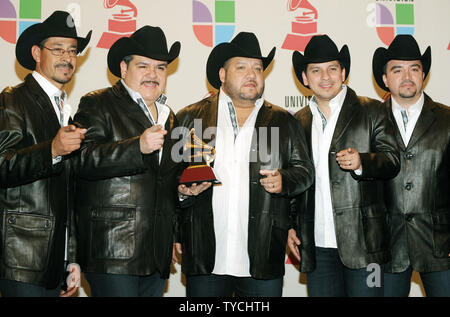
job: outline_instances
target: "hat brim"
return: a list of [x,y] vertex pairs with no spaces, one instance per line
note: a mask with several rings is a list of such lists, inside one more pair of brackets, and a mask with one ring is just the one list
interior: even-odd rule
[[222,43],[216,46],[211,52],[208,58],[206,68],[207,78],[209,82],[214,88],[219,89],[221,85],[221,83],[219,75],[219,71],[224,65],[227,60],[234,57],[240,57],[260,59],[262,60],[264,70],[268,67],[273,59],[276,51],[276,47],[273,47],[272,49],[266,57],[261,56],[257,56],[250,54],[235,44],[226,42],[228,43]]
[[379,87],[388,92],[391,91],[385,85],[383,79],[384,72],[383,69],[386,64],[391,60],[403,60],[408,61],[415,60],[419,60],[421,61],[424,74],[424,78],[426,78],[428,74],[431,67],[431,48],[429,45],[428,47],[422,56],[411,57],[397,56],[390,56],[388,49],[381,47],[377,48],[374,53],[372,63],[372,69],[374,78]]
[[16,47],[16,57],[19,63],[25,68],[31,70],[35,70],[36,66],[36,62],[33,58],[31,50],[34,45],[38,45],[44,40],[51,37],[60,37],[73,38],[77,40],[77,49],[78,53],[82,52],[85,49],[89,42],[92,34],[92,30],[87,33],[86,37],[77,37],[69,36],[65,33],[56,29],[49,29],[44,25],[40,23],[31,26],[24,30],[20,36],[17,42]]
[[108,67],[111,73],[120,78],[121,78],[121,71],[120,64],[124,57],[132,55],[137,55],[146,57],[157,60],[166,61],[170,64],[174,60],[179,56],[181,45],[180,41],[173,43],[168,53],[169,54],[165,54],[151,53],[138,43],[134,40],[128,37],[122,37],[113,44],[110,49],[108,53],[107,59]]
[[307,65],[311,63],[323,63],[332,61],[337,60],[342,63],[345,70],[345,77],[344,82],[348,78],[350,70],[351,63],[349,51],[348,46],[344,45],[341,49],[337,56],[333,56],[316,58],[308,58],[303,55],[298,51],[294,51],[292,57],[292,61],[294,69],[296,76],[302,85],[309,88],[309,86],[304,83],[302,75],[303,71],[306,71]]

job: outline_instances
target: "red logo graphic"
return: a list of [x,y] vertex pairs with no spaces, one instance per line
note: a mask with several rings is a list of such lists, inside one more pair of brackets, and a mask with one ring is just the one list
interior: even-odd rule
[[101,37],[96,47],[102,48],[109,49],[115,41],[122,37],[126,36],[128,37],[132,35],[136,29],[136,25],[137,9],[133,3],[129,0],[104,0],[104,8],[109,9],[119,6],[121,6],[120,13],[116,13],[112,14],[112,18],[108,19],[108,32],[104,32]]
[[450,50],[450,42],[447,49]]
[[306,46],[312,37],[317,34],[317,25],[318,13],[316,9],[310,4],[308,0],[288,0],[288,11],[294,11],[298,9],[300,10],[301,14],[295,17],[295,21],[292,22],[292,32],[287,35],[282,46],[282,48],[290,50],[297,50],[303,52]]

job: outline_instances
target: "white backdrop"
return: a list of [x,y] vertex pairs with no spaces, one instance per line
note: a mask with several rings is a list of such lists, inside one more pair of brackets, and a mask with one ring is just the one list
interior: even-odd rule
[[[107,69],[106,60],[108,42],[119,36],[130,33],[144,25],[160,26],[165,32],[169,46],[177,40],[181,42],[181,56],[170,65],[167,91],[168,103],[175,111],[204,97],[212,88],[207,82],[205,74],[206,60],[215,42],[228,41],[241,30],[255,32],[259,39],[263,55],[267,55],[271,48],[276,46],[277,50],[274,61],[266,71],[265,99],[295,112],[305,105],[306,97],[311,93],[295,79],[291,61],[293,47],[301,51],[312,34],[328,34],[336,43],[339,49],[345,44],[349,46],[351,57],[351,68],[348,84],[360,94],[379,99],[383,97],[384,92],[377,88],[372,76],[371,66],[373,53],[377,47],[388,45],[396,33],[412,33],[419,43],[422,52],[431,44],[433,62],[425,90],[435,100],[450,105],[449,81],[447,76],[450,71],[450,0],[324,0],[177,0],[10,0],[0,0],[0,53],[2,57],[0,83],[1,88],[20,83],[28,72],[15,61],[15,43],[21,30],[28,25],[45,19],[55,10],[68,10],[74,16],[80,36],[84,37],[91,28],[93,33],[89,46],[79,59],[76,76],[66,89],[75,114],[80,97],[90,91],[110,86],[117,80]],[[305,277],[300,277],[296,267],[286,263],[286,273],[283,292],[284,296],[306,296]],[[180,267],[175,265],[164,296],[184,296],[185,290]],[[423,296],[420,280],[415,273],[410,296]],[[80,296],[89,293],[88,286],[84,280]],[[292,6],[299,2],[301,6],[292,12],[287,4]],[[288,36],[288,44],[282,45]]]

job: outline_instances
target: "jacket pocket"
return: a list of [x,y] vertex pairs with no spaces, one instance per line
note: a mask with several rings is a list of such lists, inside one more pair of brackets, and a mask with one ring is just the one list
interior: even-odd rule
[[437,257],[447,257],[450,252],[450,212],[438,212],[432,214],[433,224],[433,230],[434,250],[433,254]]
[[270,240],[269,247],[269,252],[268,257],[269,263],[277,264],[284,263],[286,252],[286,248],[288,232],[290,225],[289,219],[273,218],[271,222]]
[[90,240],[92,256],[97,259],[129,259],[133,257],[135,249],[136,212],[134,208],[103,208],[92,211]]
[[386,209],[381,205],[370,205],[362,208],[362,222],[366,247],[368,253],[373,253],[377,252],[386,251],[388,246],[389,237],[389,233],[387,225],[387,220]]
[[3,259],[5,264],[9,267],[34,271],[44,271],[48,265],[51,241],[53,236],[54,228],[54,217],[27,213],[8,212],[4,214],[4,226],[5,230],[3,247],[4,251],[4,255]]

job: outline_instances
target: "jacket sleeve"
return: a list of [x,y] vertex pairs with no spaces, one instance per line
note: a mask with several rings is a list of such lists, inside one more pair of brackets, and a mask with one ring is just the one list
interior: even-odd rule
[[303,192],[309,188],[313,182],[314,178],[314,168],[311,160],[308,154],[306,139],[305,134],[300,122],[293,117],[289,117],[289,134],[288,148],[289,154],[288,167],[279,170],[282,177],[282,195],[285,195],[289,197],[293,197]]
[[25,122],[19,106],[13,94],[3,92],[0,96],[0,186],[5,187],[14,187],[42,179],[61,172],[62,164],[57,164],[53,165],[52,160],[51,147],[52,139],[35,145],[27,139]]
[[77,175],[88,180],[96,180],[133,175],[144,172],[147,168],[144,162],[145,158],[140,149],[140,135],[120,140],[116,140],[112,134],[110,125],[97,100],[92,96],[86,96],[81,99],[77,113],[74,117],[74,121],[78,124],[87,129],[84,141],[80,150],[80,155],[75,161]]
[[362,175],[357,175],[352,171],[351,173],[352,177],[358,180],[390,179],[396,176],[400,169],[400,159],[395,134],[395,128],[392,121],[390,120],[386,109],[380,105],[371,108],[371,120],[372,124],[371,131],[371,153],[360,153],[360,156],[362,168]]

